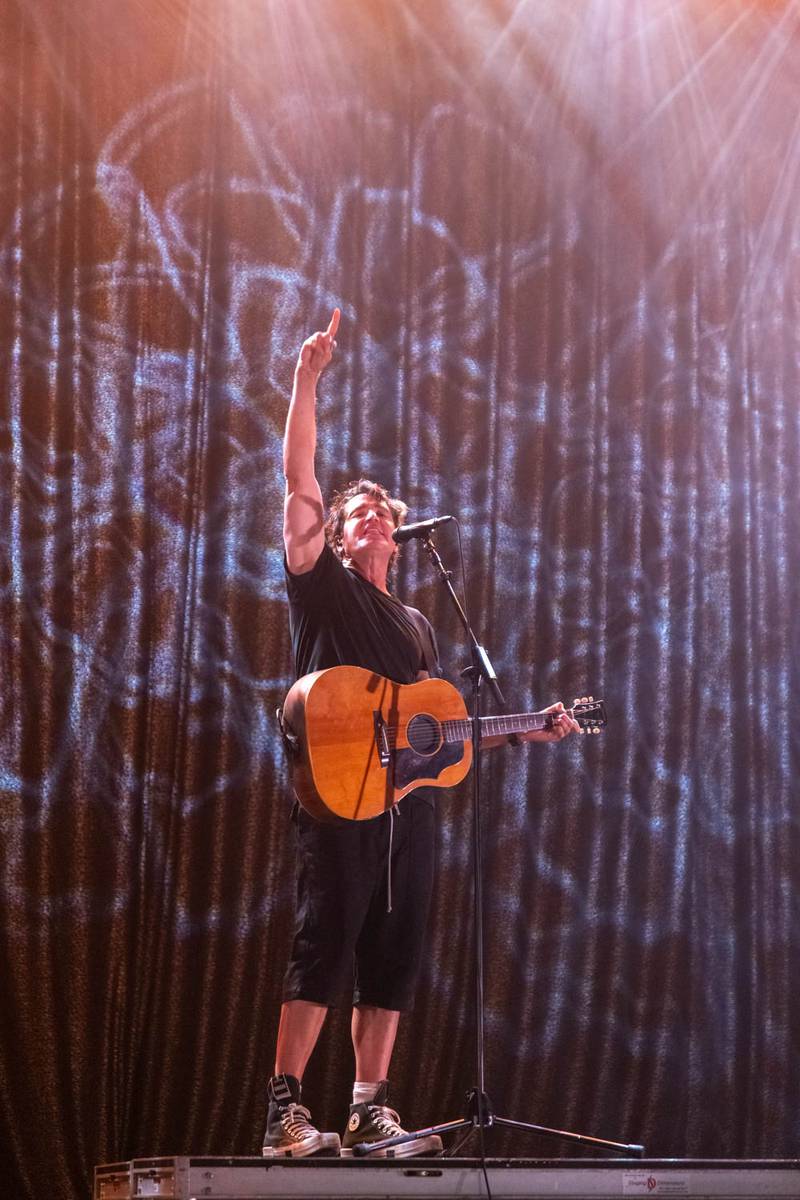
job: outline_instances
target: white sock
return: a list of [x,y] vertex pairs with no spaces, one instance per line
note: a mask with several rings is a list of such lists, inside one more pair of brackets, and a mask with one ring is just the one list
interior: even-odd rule
[[353,1104],[367,1103],[373,1100],[380,1086],[381,1081],[373,1083],[369,1082],[355,1081],[353,1087]]

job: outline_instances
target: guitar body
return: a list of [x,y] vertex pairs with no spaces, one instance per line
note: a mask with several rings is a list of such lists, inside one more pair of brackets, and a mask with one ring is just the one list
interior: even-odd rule
[[367,820],[379,816],[409,792],[423,785],[446,787],[458,783],[470,771],[473,748],[468,740],[445,741],[439,728],[441,721],[467,721],[466,707],[460,693],[448,682],[434,678],[403,686],[362,668],[342,666],[304,676],[293,685],[283,706],[283,722],[298,743],[292,765],[292,785],[299,803],[313,816],[321,820],[339,817],[351,820]]

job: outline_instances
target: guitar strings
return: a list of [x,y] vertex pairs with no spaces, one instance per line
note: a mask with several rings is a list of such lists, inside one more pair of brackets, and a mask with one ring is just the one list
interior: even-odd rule
[[[429,734],[436,734],[435,741],[440,742],[448,742],[448,734],[456,735],[449,740],[456,741],[469,739],[471,732],[471,722],[467,720],[452,720],[454,721],[436,722],[426,728],[425,732]],[[409,741],[408,732],[415,717],[411,721],[398,725],[383,725],[382,729],[385,739],[390,746],[396,746],[397,738],[402,737]],[[516,724],[515,728],[497,728],[486,732],[486,736],[494,736],[526,731]],[[546,729],[549,725],[546,721],[540,725],[527,725],[527,731]],[[514,723],[516,719],[512,716],[495,720]]]
[[[442,722],[438,722],[428,714],[424,714],[432,723],[425,731],[430,734],[436,733],[435,742],[437,746],[448,741],[468,740],[471,732],[471,721],[467,719],[450,720]],[[548,724],[545,714],[533,714],[544,718],[542,725],[529,725],[527,721],[531,714],[513,714],[499,718],[482,718],[499,725],[505,723],[513,725],[513,728],[497,728],[487,731],[487,736],[491,736],[546,729]],[[382,728],[386,744],[391,748],[396,748],[398,738],[403,737],[408,742],[408,730],[412,723],[423,714],[415,714],[408,722],[398,725],[383,724]],[[585,715],[576,713],[577,720],[587,729],[593,729],[598,723],[590,720]],[[524,724],[523,729],[518,725],[521,720]],[[448,734],[456,735],[448,739]]]

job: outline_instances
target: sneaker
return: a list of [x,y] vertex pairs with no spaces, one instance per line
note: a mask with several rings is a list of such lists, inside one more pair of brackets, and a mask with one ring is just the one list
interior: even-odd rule
[[[353,1148],[356,1144],[381,1141],[385,1139],[404,1135],[407,1131],[400,1126],[397,1112],[387,1107],[388,1093],[388,1082],[383,1080],[372,1102],[351,1105],[349,1121],[342,1142],[341,1157],[354,1157]],[[442,1154],[442,1140],[437,1134],[428,1136],[370,1153],[366,1158],[401,1158],[413,1156]]]
[[270,1080],[268,1091],[269,1102],[267,1124],[261,1154],[268,1158],[300,1158],[316,1155],[338,1155],[340,1148],[339,1134],[320,1132],[312,1122],[309,1110],[300,1103],[300,1083],[295,1077],[288,1075],[277,1075]]

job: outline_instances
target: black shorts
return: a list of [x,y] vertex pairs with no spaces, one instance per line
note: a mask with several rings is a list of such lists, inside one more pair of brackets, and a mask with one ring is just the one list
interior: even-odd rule
[[[403,1011],[411,1008],[421,961],[433,881],[435,842],[434,811],[430,800],[418,793],[405,797],[393,812],[391,869],[389,874],[390,813],[361,823],[338,818],[329,824],[317,821],[299,808],[296,813],[297,843],[297,899],[295,937],[284,983],[284,1000],[300,999],[333,1007],[345,989],[353,982],[353,1003]],[[391,882],[391,913],[387,911]]]

